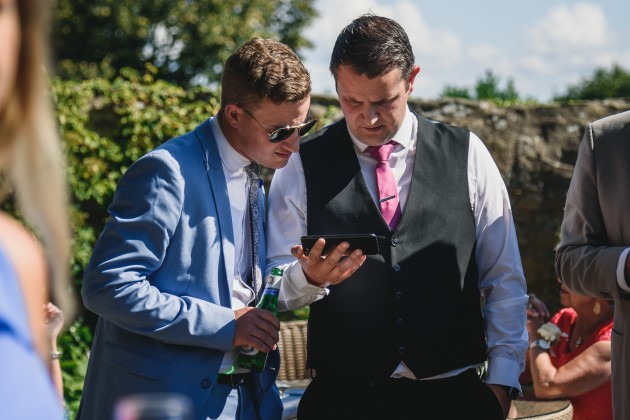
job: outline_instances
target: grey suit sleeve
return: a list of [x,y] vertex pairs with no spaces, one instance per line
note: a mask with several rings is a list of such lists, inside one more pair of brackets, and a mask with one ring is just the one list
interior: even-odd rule
[[179,278],[177,272],[159,287],[151,282],[151,275],[163,266],[167,258],[169,243],[179,225],[182,213],[185,185],[174,160],[154,152],[141,158],[131,166],[121,179],[109,210],[110,218],[95,246],[91,260],[85,271],[82,293],[84,303],[87,308],[124,329],[170,343],[211,348],[226,351],[231,348],[234,332],[234,312],[229,308],[211,303],[207,300],[187,294],[186,282]]
[[[618,292],[616,266],[624,246],[612,246],[608,236],[601,204],[606,198],[601,190],[604,185],[607,189],[616,184],[614,179],[602,179],[600,166],[606,164],[606,156],[597,156],[597,144],[601,139],[597,137],[604,134],[592,124],[587,127],[579,148],[577,160],[567,196],[561,231],[561,241],[556,257],[556,270],[558,275],[569,288],[579,293],[600,298],[615,296]],[[618,223],[619,221],[608,221],[608,223]]]

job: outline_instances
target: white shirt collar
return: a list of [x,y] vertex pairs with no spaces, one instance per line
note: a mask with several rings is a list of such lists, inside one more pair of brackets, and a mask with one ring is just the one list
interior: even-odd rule
[[[414,126],[414,116],[409,107],[406,107],[406,111],[404,119],[397,133],[389,140],[394,139],[399,144],[405,148],[409,147],[414,140],[413,136]],[[348,130],[351,138],[356,148],[360,152],[364,152],[368,146],[355,137],[350,130]]]

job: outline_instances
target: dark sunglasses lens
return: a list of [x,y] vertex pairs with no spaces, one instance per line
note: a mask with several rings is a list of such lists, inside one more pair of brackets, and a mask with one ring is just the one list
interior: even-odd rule
[[273,143],[281,142],[282,141],[288,138],[292,135],[295,130],[294,128],[280,128],[271,133],[269,140]]
[[[281,128],[276,130],[270,134],[269,139],[272,143],[277,143],[287,139],[295,132],[296,128],[292,127],[288,127],[286,128]],[[299,137],[304,136],[307,132],[311,130],[315,124],[317,120],[316,119],[310,121],[303,126],[298,129]]]
[[314,120],[309,121],[307,124],[300,128],[298,132],[300,137],[306,135],[314,126],[317,120],[314,119]]

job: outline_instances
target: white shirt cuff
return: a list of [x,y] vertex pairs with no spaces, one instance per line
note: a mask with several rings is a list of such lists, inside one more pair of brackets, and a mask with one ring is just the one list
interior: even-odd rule
[[306,306],[326,296],[329,291],[325,288],[314,286],[307,282],[305,276],[299,263],[295,262],[285,268],[284,277],[280,292],[278,304],[278,310],[283,311],[292,310]]
[[627,292],[630,292],[630,288],[625,278],[625,267],[627,256],[630,251],[630,248],[626,248],[621,254],[619,258],[616,271],[617,281],[618,284],[621,289]]

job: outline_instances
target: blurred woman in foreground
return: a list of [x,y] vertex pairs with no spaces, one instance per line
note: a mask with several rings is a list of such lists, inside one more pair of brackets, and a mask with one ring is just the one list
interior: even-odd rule
[[47,367],[50,352],[45,337],[43,308],[50,296],[71,319],[72,309],[68,304],[69,230],[67,216],[64,166],[45,77],[45,35],[41,29],[47,27],[43,11],[48,8],[37,0],[0,0],[0,203],[12,193],[20,213],[42,240],[43,247],[35,236],[20,223],[5,213],[0,212],[0,355],[0,403],[3,418],[14,419],[64,418],[61,402],[54,390]]

